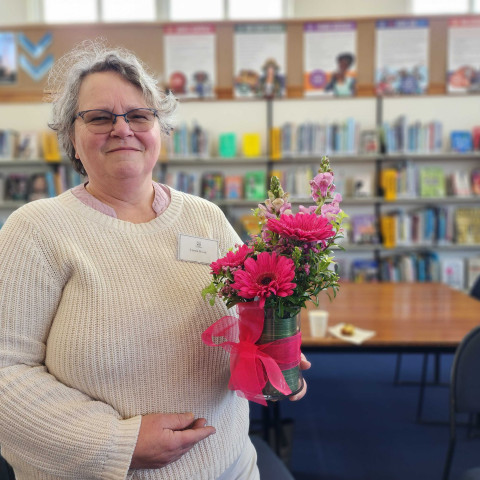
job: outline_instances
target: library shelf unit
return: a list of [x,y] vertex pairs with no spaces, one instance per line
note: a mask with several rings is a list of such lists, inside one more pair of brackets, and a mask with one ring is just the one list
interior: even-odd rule
[[[372,176],[372,191],[370,196],[356,197],[348,193],[343,195],[342,207],[351,218],[357,213],[373,213],[378,223],[381,215],[394,209],[410,209],[432,206],[453,208],[462,207],[476,207],[480,202],[480,196],[459,197],[453,196],[425,198],[418,196],[386,201],[379,188],[379,181],[382,170],[406,161],[419,165],[444,166],[447,174],[456,168],[480,168],[480,152],[457,153],[445,151],[449,148],[448,135],[454,129],[471,130],[475,126],[480,95],[429,95],[410,97],[374,97],[328,98],[323,97],[241,100],[237,99],[201,100],[180,101],[179,120],[189,124],[196,122],[209,133],[211,140],[209,155],[200,157],[171,155],[160,159],[156,170],[156,178],[163,179],[172,171],[184,170],[188,172],[223,171],[236,174],[255,169],[264,170],[268,180],[273,170],[290,170],[308,169],[315,173],[322,155],[315,155],[291,153],[278,159],[272,157],[269,147],[271,129],[287,122],[341,122],[350,116],[358,122],[362,131],[380,128],[385,120],[392,122],[406,111],[411,119],[426,122],[435,117],[443,122],[443,153],[414,152],[361,154],[330,151],[329,156],[336,178],[345,178],[358,172],[367,173]],[[442,245],[434,242],[428,245],[417,244],[387,248],[380,244],[344,244],[345,251],[338,251],[338,257],[350,259],[354,257],[368,258],[380,261],[387,256],[434,251],[442,257],[457,257],[464,258],[480,254],[480,244],[470,245]],[[239,139],[245,133],[260,132],[263,155],[256,157],[240,157],[224,158],[212,154],[218,150],[216,143],[219,133],[234,131]],[[214,200],[229,217],[235,219],[257,207],[262,200],[228,199]],[[55,164],[38,161],[25,162],[15,160],[0,162],[0,174],[19,168],[25,170],[56,168]],[[290,200],[294,206],[312,204],[307,196],[296,197],[292,195]],[[0,205],[3,214],[20,206],[22,202],[5,202]],[[42,105],[41,124],[37,118],[37,127],[45,128],[49,111]],[[15,106],[10,104],[10,115]],[[68,160],[60,163],[69,165]]]

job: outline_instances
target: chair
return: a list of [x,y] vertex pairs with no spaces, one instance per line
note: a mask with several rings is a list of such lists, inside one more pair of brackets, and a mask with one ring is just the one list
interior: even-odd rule
[[450,438],[444,467],[443,480],[448,480],[450,472],[456,441],[457,414],[461,413],[476,414],[480,413],[480,376],[478,373],[480,366],[480,325],[468,333],[457,348],[452,366],[450,392]]
[[478,467],[469,470],[462,475],[461,480],[480,480],[480,467]]
[[15,476],[12,468],[0,454],[0,480],[15,480]]
[[479,300],[480,300],[480,275],[479,275],[473,285],[469,293],[470,295],[471,296]]
[[[447,386],[449,385],[440,381],[440,366],[441,354],[436,352],[434,354],[434,380],[430,383],[428,383],[426,378],[428,365],[429,354],[423,354],[421,379],[420,382],[406,382],[400,380],[400,374],[402,357],[401,353],[397,354],[397,357],[394,376],[394,385],[418,385],[420,386],[416,418],[417,423],[439,423],[437,422],[425,422],[422,418],[423,403],[425,388],[428,384],[436,386]],[[480,300],[480,275],[474,283],[468,294],[475,299]]]
[[251,435],[250,438],[257,452],[257,463],[261,480],[294,480],[294,478],[282,461],[262,438],[256,435]]

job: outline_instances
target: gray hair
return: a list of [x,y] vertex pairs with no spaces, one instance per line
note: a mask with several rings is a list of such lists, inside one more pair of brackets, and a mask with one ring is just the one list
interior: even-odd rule
[[53,104],[53,118],[49,126],[56,131],[60,147],[71,161],[75,170],[82,175],[87,175],[81,160],[75,158],[75,150],[71,139],[73,136],[75,115],[78,108],[78,96],[82,82],[88,75],[94,73],[112,71],[118,73],[126,80],[140,89],[149,107],[158,110],[158,119],[162,133],[169,135],[173,127],[173,118],[178,102],[172,93],[167,94],[159,90],[155,79],[144,64],[130,51],[123,48],[108,48],[103,40],[92,41],[88,40],[81,43],[58,60],[50,71],[47,84],[48,98]]

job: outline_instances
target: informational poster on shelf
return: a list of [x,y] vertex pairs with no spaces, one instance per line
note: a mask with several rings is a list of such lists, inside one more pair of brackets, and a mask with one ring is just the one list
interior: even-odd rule
[[480,18],[450,18],[448,26],[448,57],[447,78],[448,92],[452,93],[475,92],[480,91]]
[[324,95],[351,96],[355,95],[356,79],[356,22],[309,22],[304,24],[304,91],[306,96]]
[[269,98],[285,96],[286,84],[286,30],[284,24],[246,24],[235,26],[234,45],[234,91],[236,97],[264,97]]
[[12,32],[0,32],[0,84],[13,84],[17,82],[17,63],[16,40],[15,34]]
[[427,19],[405,19],[403,20],[380,20],[376,22],[376,62],[375,79],[376,91],[379,95],[402,94],[420,94],[425,93],[429,82],[428,62],[429,50],[429,23]]
[[169,89],[173,91],[178,97],[190,97],[194,98],[213,97],[215,93],[216,71],[215,63],[216,53],[215,26],[210,24],[190,24],[188,25],[169,25],[164,27],[164,49],[166,82]]

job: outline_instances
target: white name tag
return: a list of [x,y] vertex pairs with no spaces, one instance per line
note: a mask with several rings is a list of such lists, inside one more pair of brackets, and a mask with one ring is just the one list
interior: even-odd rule
[[193,262],[210,265],[214,261],[218,260],[218,240],[204,238],[191,236],[184,234],[179,234],[177,259],[183,261]]

